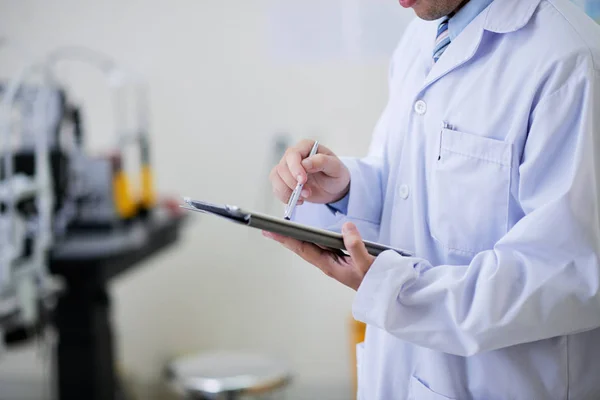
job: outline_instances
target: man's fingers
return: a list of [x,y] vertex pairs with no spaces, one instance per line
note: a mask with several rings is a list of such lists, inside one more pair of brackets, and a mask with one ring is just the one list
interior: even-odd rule
[[331,252],[311,243],[299,241],[298,240],[274,233],[263,231],[263,235],[280,243],[285,247],[292,251],[311,264],[315,265],[319,269],[328,276],[339,280],[341,276],[344,272],[343,267],[336,262],[337,257],[332,257]]
[[302,161],[302,165],[308,173],[313,173],[322,172],[326,175],[333,177],[337,177],[341,175],[342,169],[344,166],[338,158],[334,156],[322,154],[317,154]]
[[[304,184],[307,179],[307,173],[306,169],[303,165],[303,160],[307,159],[314,144],[314,140],[302,140],[296,145],[288,149],[284,158],[290,172],[296,181]],[[330,157],[335,160],[336,158],[332,152],[326,147],[320,144],[318,150],[318,155]],[[335,166],[331,167],[335,169]]]
[[292,193],[292,191],[288,186],[282,179],[276,171],[272,173],[271,180],[273,192],[276,197],[277,198],[284,203],[287,203]]
[[284,159],[286,164],[295,181],[304,184],[307,180],[307,173],[305,169],[302,165],[302,160],[308,157],[315,141],[305,139],[287,150]]
[[[311,151],[315,141],[308,139],[304,139],[294,146],[294,147],[300,154],[303,159],[307,158]],[[316,153],[320,154],[331,155],[335,155],[332,151],[325,146],[321,144],[319,144],[318,152]]]
[[345,246],[355,263],[361,270],[361,272],[366,273],[371,264],[371,257],[368,252],[360,234],[359,233],[357,227],[351,223],[345,223],[342,229],[343,237]]
[[285,162],[288,168],[296,183],[305,183],[307,179],[307,174],[302,164],[302,154],[298,149],[294,148],[290,148],[286,153],[285,158]]
[[280,243],[290,250],[297,254],[305,260],[313,264],[317,264],[323,260],[323,250],[311,243],[301,241],[275,233],[269,232],[263,232],[264,236],[272,239]]
[[297,178],[293,177],[291,172],[288,167],[286,162],[282,160],[282,162],[275,167],[277,172],[279,176],[284,182],[291,190],[295,189],[296,186],[298,182]]
[[[273,168],[268,179],[271,181],[273,192],[278,199],[285,203],[288,202],[293,190],[296,186],[296,181],[292,177],[288,170],[286,164],[279,164]],[[296,205],[302,205],[305,199],[311,196],[312,192],[311,188],[305,186],[302,191],[299,199]]]
[[286,237],[282,235],[277,234],[272,232],[266,231],[262,231],[263,236],[274,240],[281,243],[286,239]]

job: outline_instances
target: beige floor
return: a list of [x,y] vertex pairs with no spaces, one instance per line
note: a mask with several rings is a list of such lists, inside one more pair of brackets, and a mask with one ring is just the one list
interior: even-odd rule
[[[8,352],[0,354],[0,400],[52,400],[51,394],[53,390],[52,381],[52,360],[38,348],[31,344],[18,348],[12,349]],[[312,400],[316,399],[329,400],[346,400],[351,399],[352,395],[346,385],[329,382],[323,382],[305,381],[300,378],[281,396],[271,398],[274,400],[278,399],[289,400]],[[176,398],[166,394],[166,389],[156,384],[140,383],[129,377],[127,387],[135,392],[137,398],[147,400],[170,400]]]

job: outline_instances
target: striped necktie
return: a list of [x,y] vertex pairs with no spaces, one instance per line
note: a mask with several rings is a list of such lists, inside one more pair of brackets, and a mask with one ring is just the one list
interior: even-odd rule
[[438,28],[436,40],[433,53],[433,59],[436,63],[449,45],[451,41],[449,34],[448,25],[449,19],[447,16],[440,24]]

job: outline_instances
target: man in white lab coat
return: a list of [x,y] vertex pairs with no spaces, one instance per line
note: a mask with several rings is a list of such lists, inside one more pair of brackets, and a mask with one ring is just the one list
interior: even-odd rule
[[[366,342],[358,347],[359,399],[514,399],[535,400],[558,399],[600,399],[600,27],[567,0],[399,0],[404,7],[412,7],[419,17],[410,25],[394,55],[389,74],[389,101],[375,129],[368,157],[341,159],[322,145],[318,154],[306,159],[313,142],[305,140],[289,150],[271,175],[274,192],[285,203],[297,182],[306,182],[301,206],[296,209],[294,220],[342,232],[351,257],[340,259],[314,245],[267,233],[333,278],[357,291],[353,306],[353,317],[367,324]],[[375,258],[367,253],[361,237],[411,251],[415,257],[403,257],[390,250]]]

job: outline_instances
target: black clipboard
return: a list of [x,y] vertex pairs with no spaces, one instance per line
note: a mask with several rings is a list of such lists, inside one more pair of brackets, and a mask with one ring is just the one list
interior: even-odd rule
[[[188,198],[183,198],[186,205],[182,208],[193,211],[214,215],[228,220],[235,223],[262,230],[279,234],[302,241],[311,243],[334,250],[337,253],[342,252],[342,256],[347,254],[342,235],[338,233],[301,224],[292,221],[242,209],[236,206],[228,205],[221,205],[213,204]],[[409,257],[413,255],[407,251],[364,240],[365,245],[370,255],[377,256],[386,250],[391,250],[403,256]]]

